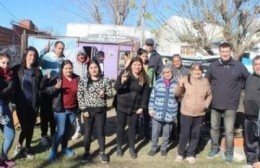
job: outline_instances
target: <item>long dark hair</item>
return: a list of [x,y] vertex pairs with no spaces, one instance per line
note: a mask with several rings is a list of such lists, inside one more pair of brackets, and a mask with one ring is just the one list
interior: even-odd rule
[[69,65],[68,64],[72,66],[73,68],[73,63],[69,60],[63,60],[61,66],[60,70],[60,74],[63,75],[62,71],[65,65]]
[[143,63],[141,58],[139,57],[133,57],[131,61],[126,69],[126,71],[131,72],[129,73],[133,76],[132,70],[131,67],[134,62],[139,62],[141,64],[142,68],[140,75],[138,81],[139,79],[139,84],[143,85],[148,82],[149,82],[147,75],[143,67]]
[[36,48],[32,46],[28,46],[30,47],[26,48],[25,53],[24,53],[22,58],[21,63],[23,67],[26,67],[26,60],[27,54],[31,51],[33,51],[35,53],[34,58],[35,56],[35,61],[32,65],[33,68],[38,68],[39,66],[39,54]]
[[88,83],[87,81],[88,85],[92,83],[93,81],[91,78],[91,74],[89,73],[89,69],[91,64],[95,64],[98,68],[98,72],[100,73],[98,73],[100,76],[101,78],[101,69],[99,64],[97,60],[93,59],[89,61],[91,62],[88,63],[87,70],[87,75]]
[[[196,67],[200,67],[198,68],[202,71],[200,72],[203,72],[203,68],[201,64],[196,62],[192,63],[192,64],[190,68],[191,71],[195,69]],[[191,74],[189,74],[188,77],[188,83],[191,84],[192,84],[190,78],[191,78]]]

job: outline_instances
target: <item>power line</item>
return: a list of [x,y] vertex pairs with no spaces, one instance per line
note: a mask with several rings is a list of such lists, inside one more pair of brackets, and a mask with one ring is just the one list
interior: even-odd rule
[[0,4],[12,18],[15,20],[17,19],[5,5],[0,1]]

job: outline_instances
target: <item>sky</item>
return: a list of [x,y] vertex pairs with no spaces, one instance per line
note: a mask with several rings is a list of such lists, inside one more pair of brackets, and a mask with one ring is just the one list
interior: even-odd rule
[[[35,25],[37,26],[40,31],[47,31],[55,35],[66,35],[66,27],[67,23],[86,23],[88,22],[78,15],[74,13],[80,9],[72,3],[76,0],[0,0],[0,26],[10,28],[12,27],[11,22],[16,24],[22,19],[28,19],[32,20]],[[136,22],[137,13],[136,11],[133,13],[131,13],[129,18],[126,23],[126,25],[134,25]],[[155,1],[152,3],[158,2],[158,0],[151,0],[147,0],[148,6],[151,9],[149,6],[152,1]],[[141,0],[136,0],[137,2]]]

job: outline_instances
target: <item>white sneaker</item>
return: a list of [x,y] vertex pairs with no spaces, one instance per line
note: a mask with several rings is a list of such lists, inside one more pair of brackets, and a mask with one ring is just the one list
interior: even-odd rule
[[41,140],[41,144],[43,147],[48,146],[49,146],[49,141],[47,137],[42,137]]
[[179,155],[178,154],[175,160],[175,162],[181,163],[183,161],[183,157]]
[[195,157],[187,157],[186,160],[191,164],[195,164],[196,162],[196,161]]
[[75,140],[81,137],[81,133],[79,132],[75,132],[75,134],[70,138],[73,140]]
[[21,155],[23,148],[21,144],[17,143],[17,144],[15,148],[14,155],[13,156],[14,158],[19,156],[20,155]]

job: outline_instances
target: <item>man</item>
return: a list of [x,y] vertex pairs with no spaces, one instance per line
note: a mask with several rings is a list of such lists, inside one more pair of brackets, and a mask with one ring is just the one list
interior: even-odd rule
[[148,54],[148,69],[150,68],[154,68],[155,72],[155,74],[157,80],[160,75],[163,67],[162,59],[158,52],[154,49],[154,40],[150,38],[148,38],[147,40],[146,38],[145,45],[145,49],[147,50]]
[[210,65],[206,74],[206,78],[208,78],[211,84],[211,86],[213,97],[211,108],[211,128],[210,132],[211,136],[211,150],[208,155],[208,158],[213,158],[219,156],[220,146],[219,142],[220,136],[220,131],[221,121],[222,115],[224,120],[225,140],[225,161],[230,164],[233,160],[234,140],[234,126],[236,115],[236,111],[238,107],[239,103],[242,82],[247,79],[250,74],[242,63],[236,60],[231,57],[231,46],[228,42],[224,42],[220,44],[219,49],[220,58],[212,63]]
[[104,75],[104,67],[105,53],[103,51],[99,51],[97,54],[97,60],[100,66],[101,71],[101,75],[105,76]]
[[182,64],[182,59],[180,55],[178,54],[174,54],[172,57],[173,68],[174,76],[179,76],[177,77],[184,76],[188,76],[190,74],[190,70],[184,66]]
[[[52,43],[48,43],[48,44],[42,53],[40,57],[41,66],[43,74],[44,75],[49,77],[47,78],[51,78],[53,77],[58,73],[60,72],[61,63],[62,63],[64,55],[63,52],[64,52],[65,44],[61,41],[56,41],[54,45],[54,50],[50,52],[49,52],[51,44]],[[42,93],[41,96],[40,112],[41,126],[41,137],[42,135],[41,141],[41,145],[43,146],[47,146],[51,143],[48,142],[50,141],[48,137],[47,138],[48,128],[48,124],[50,124],[51,137],[52,136],[53,137],[55,133],[56,126],[54,118],[54,114],[52,110],[52,98],[46,94]]]
[[[87,56],[85,51],[84,48],[79,48],[77,54],[75,62],[73,64],[73,72],[81,77],[79,78],[82,79],[86,79],[87,77],[87,64],[89,61],[89,57]],[[75,122],[75,132],[73,136],[72,137],[73,140],[78,139],[81,135],[81,119],[80,115],[77,115]]]
[[[179,54],[175,54],[172,56],[173,72],[174,76],[179,77],[184,76],[188,76],[190,74],[190,70],[184,66],[182,64],[182,59],[180,55]],[[176,143],[178,142],[180,130],[180,113],[181,103],[181,99],[179,99],[178,102],[177,120],[177,125],[175,124],[173,125],[172,134],[173,137],[172,138]]]
[[245,137],[245,152],[247,160],[248,167],[253,167],[253,164],[257,163],[259,160],[259,154],[260,144],[259,146],[260,138],[260,120],[259,116],[260,110],[260,54],[253,59],[253,68],[254,74],[249,77],[248,78],[246,83],[245,94],[244,102],[245,108],[245,131],[244,129]]

